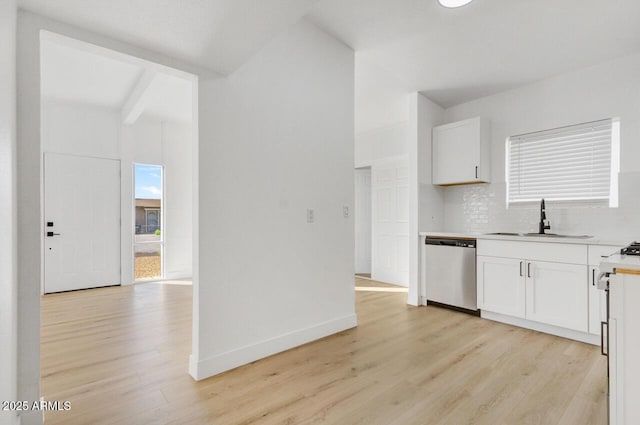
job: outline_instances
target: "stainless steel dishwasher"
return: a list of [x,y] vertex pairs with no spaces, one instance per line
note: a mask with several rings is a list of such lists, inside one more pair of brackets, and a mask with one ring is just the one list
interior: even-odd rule
[[477,307],[476,274],[476,240],[469,238],[427,237],[425,239],[425,271],[427,304],[438,305],[473,314],[480,315]]

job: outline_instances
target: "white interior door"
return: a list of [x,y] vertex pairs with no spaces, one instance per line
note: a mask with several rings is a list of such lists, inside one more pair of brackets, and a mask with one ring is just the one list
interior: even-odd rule
[[105,286],[120,284],[120,161],[112,160],[48,153],[44,156],[44,211],[45,215],[44,240],[45,257],[44,272],[44,292],[48,293]]
[[372,272],[372,279],[404,286],[408,286],[409,274],[409,192],[408,166],[405,160],[398,163],[372,167],[372,198],[373,204],[372,219],[373,223],[372,240],[373,253]]
[[355,273],[371,273],[372,261],[372,207],[371,184],[371,168],[365,169],[357,169],[355,173],[355,235],[356,239],[355,244]]

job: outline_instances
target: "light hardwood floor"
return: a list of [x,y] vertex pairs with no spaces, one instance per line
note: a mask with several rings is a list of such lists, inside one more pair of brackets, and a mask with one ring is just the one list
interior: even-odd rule
[[522,424],[567,425],[606,424],[606,360],[596,347],[433,307],[412,307],[405,305],[406,295],[395,287],[356,278],[358,327],[197,383],[187,375],[191,333],[191,286],[151,284],[80,291],[42,297],[42,388],[46,400],[71,400],[72,411],[46,413],[46,424],[358,424]]

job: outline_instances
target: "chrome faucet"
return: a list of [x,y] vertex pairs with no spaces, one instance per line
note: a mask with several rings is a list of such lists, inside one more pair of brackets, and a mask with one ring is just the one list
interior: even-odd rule
[[541,234],[545,234],[545,230],[550,230],[551,228],[549,220],[547,220],[546,215],[545,207],[545,203],[544,199],[541,199],[540,210],[540,216],[539,229],[538,233]]

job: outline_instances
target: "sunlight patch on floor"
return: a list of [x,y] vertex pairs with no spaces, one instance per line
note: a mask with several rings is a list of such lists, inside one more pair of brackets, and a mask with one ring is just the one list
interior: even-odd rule
[[355,289],[356,291],[371,292],[389,292],[406,293],[408,292],[408,288],[402,287],[380,287],[360,286],[356,286]]
[[192,286],[192,281],[190,280],[165,280],[163,281],[142,282],[140,282],[146,284],[167,285],[191,286]]

